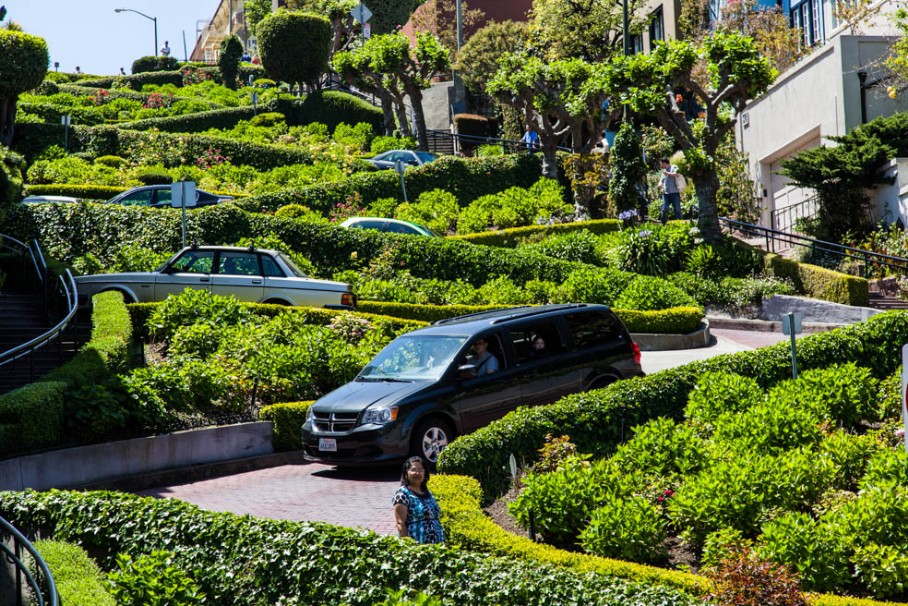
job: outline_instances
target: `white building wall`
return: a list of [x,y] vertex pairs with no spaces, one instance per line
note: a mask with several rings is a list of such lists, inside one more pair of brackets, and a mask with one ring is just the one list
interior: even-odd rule
[[828,137],[843,135],[861,123],[861,86],[858,72],[866,72],[864,99],[867,121],[901,111],[908,111],[908,94],[903,93],[897,100],[888,99],[884,84],[877,82],[884,73],[881,62],[889,53],[892,38],[884,36],[860,36],[844,35],[841,28],[830,41],[783,74],[764,96],[750,103],[739,117],[736,133],[739,148],[747,154],[752,178],[756,185],[757,194],[762,200],[761,223],[766,226],[787,228],[785,217],[798,215],[799,204],[815,195],[813,191],[792,187],[784,177],[778,174],[781,167],[780,161],[800,151],[821,145],[835,145]]

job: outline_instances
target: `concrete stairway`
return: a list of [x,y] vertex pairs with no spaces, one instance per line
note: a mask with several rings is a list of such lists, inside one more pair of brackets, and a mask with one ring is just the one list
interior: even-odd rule
[[[15,290],[0,292],[0,353],[10,350],[39,336],[54,326],[58,320],[50,318],[45,311],[43,298],[40,292]],[[85,341],[90,333],[90,324],[82,320],[66,330],[61,338],[50,343],[29,355],[0,367],[0,393],[5,393],[34,381],[72,358],[81,343]]]

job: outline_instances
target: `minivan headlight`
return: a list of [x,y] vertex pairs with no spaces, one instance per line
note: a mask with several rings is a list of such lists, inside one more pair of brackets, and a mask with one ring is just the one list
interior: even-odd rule
[[387,424],[397,420],[398,406],[389,406],[391,407],[370,408],[365,411],[362,422],[364,424]]

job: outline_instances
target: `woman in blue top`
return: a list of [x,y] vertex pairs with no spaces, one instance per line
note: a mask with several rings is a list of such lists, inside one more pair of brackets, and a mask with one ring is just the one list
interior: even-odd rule
[[409,537],[423,544],[444,542],[444,533],[439,520],[440,508],[426,485],[430,475],[425,460],[418,456],[409,458],[403,465],[401,477],[401,486],[396,492],[392,500],[398,532],[401,537]]

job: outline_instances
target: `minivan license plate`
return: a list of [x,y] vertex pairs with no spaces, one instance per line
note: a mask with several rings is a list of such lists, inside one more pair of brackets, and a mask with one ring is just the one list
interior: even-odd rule
[[337,448],[336,439],[330,438],[319,438],[319,451],[326,452],[336,452]]

